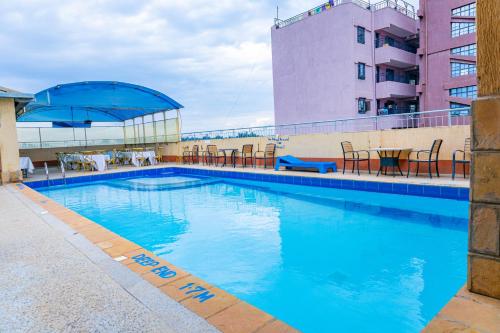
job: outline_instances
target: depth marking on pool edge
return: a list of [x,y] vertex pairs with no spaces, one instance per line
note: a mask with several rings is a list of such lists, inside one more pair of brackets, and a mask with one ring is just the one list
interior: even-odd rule
[[[164,279],[169,279],[175,277],[177,274],[177,272],[165,265],[157,267],[155,267],[159,265],[159,262],[148,256],[143,252],[130,258],[138,264],[145,267],[147,266],[154,267],[149,271]],[[186,289],[183,295],[190,295],[190,298],[197,299],[201,303],[202,303],[216,296],[215,294],[211,294],[206,288],[192,282],[190,282],[185,285],[178,288],[178,290],[182,290]]]

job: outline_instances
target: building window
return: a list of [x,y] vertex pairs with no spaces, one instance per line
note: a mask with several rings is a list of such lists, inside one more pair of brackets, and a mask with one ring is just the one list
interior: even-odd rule
[[358,97],[358,113],[364,114],[365,113],[369,111],[370,111],[370,102],[364,98],[360,97],[359,99]]
[[449,95],[452,97],[456,97],[473,99],[477,98],[477,86],[473,85],[475,86],[469,86],[463,87],[453,88],[449,90]]
[[476,64],[465,63],[455,62],[451,62],[451,77],[455,77],[474,74],[476,73]]
[[465,5],[451,10],[453,11],[451,12],[453,17],[459,17],[463,16],[470,17],[475,17],[476,15],[476,3],[472,3],[467,5]]
[[453,48],[451,49],[451,53],[452,55],[471,56],[476,56],[477,52],[477,49],[476,44],[469,44],[471,45],[467,45],[460,47]]
[[[470,115],[470,106],[466,104],[458,103],[454,102],[450,102],[450,109],[462,109],[462,110],[452,111],[449,113],[453,116],[466,116]],[[466,108],[468,109],[463,109],[461,108]]]
[[365,28],[360,26],[357,26],[357,42],[361,44],[365,44]]
[[366,67],[365,63],[358,63],[358,79],[363,80],[365,80],[366,74],[365,76],[365,71]]
[[451,36],[453,37],[457,37],[463,35],[472,33],[476,32],[476,24],[473,22],[452,22],[451,25]]

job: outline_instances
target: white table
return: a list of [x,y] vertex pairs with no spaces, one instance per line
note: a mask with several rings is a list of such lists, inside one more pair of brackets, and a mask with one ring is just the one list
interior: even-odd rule
[[[96,169],[99,171],[103,171],[107,169],[107,164],[106,162],[110,160],[110,156],[103,154],[88,155],[78,154],[68,154],[65,158],[65,163],[71,162],[84,161],[85,161],[85,159],[93,161],[95,164]],[[72,163],[72,168],[76,168],[76,167],[75,163]]]
[[102,154],[97,154],[95,155],[84,155],[88,158],[94,162],[95,162],[95,165],[98,171],[103,171],[107,169],[107,164],[106,162],[110,160],[110,157],[108,155]]
[[120,152],[121,156],[125,157],[130,160],[132,165],[133,165],[137,167],[142,165],[141,164],[138,159],[138,157],[142,157],[146,160],[148,160],[151,165],[155,165],[156,163],[156,155],[154,151],[135,151],[131,152]]
[[19,162],[20,160],[20,169],[23,170],[28,170],[26,171],[32,174],[34,171],[34,166],[30,158],[28,157],[20,157]]

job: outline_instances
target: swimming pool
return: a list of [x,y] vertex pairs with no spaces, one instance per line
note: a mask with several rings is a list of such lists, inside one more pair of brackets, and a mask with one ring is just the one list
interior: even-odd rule
[[418,332],[466,281],[467,223],[468,202],[463,201],[245,180],[167,173],[163,175],[140,176],[69,185],[38,188],[40,192],[205,280],[237,296],[305,332],[328,332],[337,331],[360,332]]

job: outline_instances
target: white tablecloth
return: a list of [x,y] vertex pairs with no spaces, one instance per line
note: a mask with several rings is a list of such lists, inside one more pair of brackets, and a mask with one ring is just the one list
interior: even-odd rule
[[20,157],[20,169],[22,170],[26,169],[29,173],[33,173],[34,169],[34,166],[30,158],[28,157]]
[[91,159],[91,160],[95,162],[96,167],[98,171],[102,171],[106,170],[107,166],[106,161],[110,160],[110,157],[107,155],[102,154],[99,154],[95,155],[86,155],[86,157]]
[[121,152],[121,155],[131,160],[131,164],[135,166],[140,166],[140,162],[136,159],[139,157],[144,157],[146,161],[147,159],[151,165],[155,165],[156,164],[155,153],[154,151],[144,151],[142,152]]
[[[93,155],[73,154],[68,154],[65,158],[65,163],[70,162],[83,161],[86,159],[84,158],[89,159],[95,162],[95,166],[99,172],[107,169],[106,161],[110,161],[110,157],[108,155],[100,154]],[[78,167],[76,165],[72,165],[73,169],[74,168]]]

